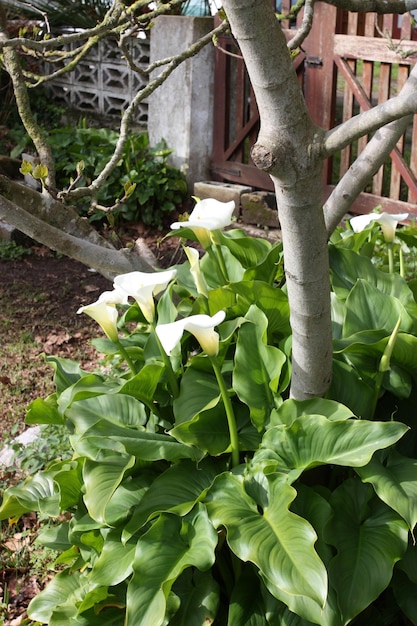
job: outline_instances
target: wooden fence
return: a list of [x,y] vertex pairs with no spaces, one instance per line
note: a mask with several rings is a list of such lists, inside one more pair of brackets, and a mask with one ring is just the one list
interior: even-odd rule
[[[400,91],[409,74],[410,68],[417,60],[417,32],[408,13],[402,16],[350,13],[318,1],[315,6],[315,19],[312,31],[303,45],[303,52],[297,56],[294,62],[312,119],[323,128],[328,129],[358,113],[386,100]],[[255,168],[250,158],[250,148],[256,140],[259,124],[259,117],[253,92],[236,44],[231,37],[223,37],[220,45],[238,56],[231,56],[216,50],[215,89],[215,113],[212,173],[214,179],[239,183],[260,189],[274,190],[269,176]],[[386,162],[354,205],[353,210],[360,213],[367,212],[379,204],[386,210],[416,212],[417,190],[417,119],[414,115],[414,121]],[[346,149],[339,157],[328,160],[324,166],[324,194],[328,194],[369,140],[365,137]],[[288,39],[293,35],[295,25],[286,20],[281,24]],[[282,12],[289,10],[290,0],[282,0]]]

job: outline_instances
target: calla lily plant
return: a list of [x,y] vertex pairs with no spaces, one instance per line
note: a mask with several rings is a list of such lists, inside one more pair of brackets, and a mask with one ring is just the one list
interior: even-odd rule
[[[394,269],[393,244],[398,223],[404,221],[409,217],[409,213],[394,214],[372,212],[368,214],[356,216],[350,219],[350,223],[353,231],[357,233],[362,231],[370,224],[374,222],[380,224],[382,232],[388,251],[389,273],[393,273]],[[401,249],[400,250],[400,268],[402,268]],[[403,274],[402,269],[399,273]]]
[[350,223],[354,232],[358,233],[364,230],[367,226],[373,222],[379,223],[386,243],[391,243],[394,241],[396,230],[398,223],[405,220],[409,217],[409,213],[404,213],[393,215],[385,212],[381,213],[372,212],[368,214],[356,216],[350,219]]

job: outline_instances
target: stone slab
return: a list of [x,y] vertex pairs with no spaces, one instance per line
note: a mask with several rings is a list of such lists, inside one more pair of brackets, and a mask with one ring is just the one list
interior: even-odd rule
[[213,198],[222,202],[226,202],[235,201],[235,210],[234,215],[239,218],[241,211],[241,198],[242,194],[251,192],[253,190],[249,187],[237,184],[223,182],[209,181],[203,181],[194,183],[194,196],[202,200],[208,198]]
[[275,194],[263,191],[256,191],[249,193],[243,193],[241,197],[241,218],[244,223],[259,225],[261,227],[265,227],[279,228],[279,224]]

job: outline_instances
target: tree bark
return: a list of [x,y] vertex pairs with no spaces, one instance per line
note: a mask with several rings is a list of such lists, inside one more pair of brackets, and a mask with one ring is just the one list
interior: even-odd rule
[[76,211],[49,196],[38,192],[30,188],[10,180],[4,176],[0,176],[0,218],[15,226],[19,230],[28,236],[52,249],[95,269],[111,280],[115,275],[137,270],[147,272],[154,271],[155,267],[146,259],[142,248],[140,256],[133,251],[125,249],[117,250],[94,230],[86,219],[80,218]]
[[332,363],[332,347],[329,273],[326,230],[322,210],[322,195],[321,182],[322,160],[320,153],[323,132],[310,119],[291,61],[285,38],[276,19],[269,0],[224,0],[224,5],[232,30],[242,52],[256,97],[260,115],[261,127],[258,140],[253,150],[252,157],[256,165],[270,174],[275,186],[284,250],[285,270],[290,308],[290,318],[293,336],[291,396],[299,400],[324,395],[331,381]]

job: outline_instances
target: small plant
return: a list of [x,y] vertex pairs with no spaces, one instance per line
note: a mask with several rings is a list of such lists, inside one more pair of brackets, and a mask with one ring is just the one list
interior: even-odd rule
[[30,255],[32,252],[31,248],[18,244],[14,240],[10,241],[0,241],[0,260],[14,260],[19,259],[26,255]]
[[45,467],[55,459],[70,459],[72,455],[72,450],[69,439],[67,430],[61,425],[50,425],[47,427],[41,425],[39,436],[32,442],[26,445],[20,443],[15,441],[11,443],[14,454],[11,463],[27,474],[33,474]]

